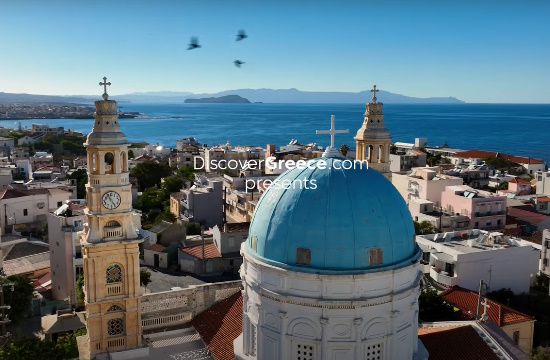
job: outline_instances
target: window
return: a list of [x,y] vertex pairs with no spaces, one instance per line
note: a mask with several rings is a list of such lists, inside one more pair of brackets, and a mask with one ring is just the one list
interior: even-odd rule
[[543,259],[543,264],[545,267],[548,266],[548,259],[546,258]]
[[298,360],[313,360],[314,358],[314,348],[312,345],[302,344],[297,344],[296,349],[295,357],[294,358]]
[[118,335],[123,334],[124,330],[123,319],[121,318],[114,318],[116,319],[111,319],[107,321],[108,334],[112,336],[114,335]]
[[367,345],[365,351],[365,355],[364,359],[367,360],[380,360],[384,358],[383,355],[383,343],[379,343],[375,344]]
[[110,264],[106,271],[106,280],[107,284],[112,283],[122,282],[122,271],[119,265],[117,264]]
[[59,242],[56,242],[56,246],[59,247]]
[[311,250],[307,248],[297,248],[296,253],[296,264],[306,265],[310,265],[311,263]]
[[123,311],[123,308],[121,306],[117,305],[113,305],[106,311],[108,312],[112,312]]
[[513,340],[516,345],[520,344],[519,343],[520,335],[520,331],[514,331],[513,336]]
[[62,205],[62,201],[58,201],[57,203],[57,207],[61,207]]
[[26,209],[23,210],[23,215],[26,216],[28,215],[28,210]]
[[383,256],[382,249],[378,248],[373,248],[369,250],[369,266],[382,264],[383,262]]
[[546,248],[549,249],[550,249],[550,240],[546,240]]
[[486,226],[491,226],[491,222],[489,219],[486,223]]
[[475,222],[475,223],[474,227],[477,228],[479,227],[479,222]]

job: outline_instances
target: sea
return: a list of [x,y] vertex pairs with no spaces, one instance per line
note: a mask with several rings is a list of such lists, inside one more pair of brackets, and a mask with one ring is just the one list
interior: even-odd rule
[[[330,116],[335,114],[335,128],[344,130],[349,129],[349,134],[336,134],[335,145],[347,144],[351,148],[355,147],[354,135],[362,124],[365,104],[278,104],[264,103],[242,104],[163,104],[119,103],[124,112],[140,112],[142,116],[131,119],[119,119],[120,126],[130,142],[145,142],[175,147],[177,139],[193,136],[201,143],[211,146],[228,142],[232,145],[258,145],[264,147],[268,144],[287,145],[293,138],[302,144],[313,142],[327,147],[330,143],[329,135],[316,135],[316,130],[330,129]],[[479,149],[543,159],[550,164],[550,104],[383,104],[384,122],[391,134],[392,141],[413,142],[416,137],[426,138],[430,146],[448,144],[451,148],[466,149]],[[86,134],[92,130],[93,119],[30,119],[21,121],[21,126],[30,128],[32,123],[38,123],[59,126]],[[0,121],[0,126],[17,128],[19,121]]]

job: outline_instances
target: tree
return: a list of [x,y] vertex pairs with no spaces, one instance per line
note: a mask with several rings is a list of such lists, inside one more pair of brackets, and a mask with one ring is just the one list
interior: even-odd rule
[[13,327],[19,329],[19,325],[24,318],[30,313],[31,306],[31,302],[34,290],[31,279],[24,275],[14,275],[7,277],[7,283],[13,283],[13,292],[11,287],[4,287],[5,295],[5,303],[11,307],[8,313]]
[[171,193],[180,191],[182,189],[185,182],[185,179],[179,176],[174,175],[172,176],[166,177],[162,183],[161,188],[164,190],[168,197]]
[[186,234],[189,235],[200,235],[201,233],[201,227],[199,223],[193,222],[186,222],[185,224],[186,230]]
[[139,184],[139,189],[142,191],[148,188],[160,185],[161,179],[171,175],[172,171],[170,167],[166,164],[162,164],[152,161],[148,161],[141,163],[137,164],[131,171],[131,176],[137,177]]
[[75,179],[77,183],[77,197],[80,199],[85,199],[86,197],[86,193],[85,186],[88,181],[87,171],[83,169],[80,169],[75,171],[71,174],[66,177],[69,179]]
[[132,149],[129,149],[128,152],[128,157],[129,159],[133,159],[135,157],[134,153]]
[[429,288],[422,291],[419,297],[419,312],[420,318],[424,321],[428,322],[439,321],[446,321],[454,319],[454,308],[450,304],[446,303],[441,295],[434,289]]
[[192,180],[194,179],[196,170],[192,167],[190,166],[186,166],[178,169],[178,175],[186,180]]
[[340,147],[339,152],[345,157],[347,154],[349,150],[349,148],[346,144],[342,144]]
[[393,144],[391,144],[390,147],[390,154],[397,154],[397,150],[398,150],[397,146]]
[[80,274],[76,281],[75,286],[75,290],[78,302],[83,303],[84,301],[84,297],[85,297],[83,288],[84,286],[84,278],[82,274]]
[[424,221],[420,222],[414,221],[413,224],[414,222],[415,231],[416,235],[421,235],[437,233],[439,232],[437,228],[430,222],[428,221]]
[[73,359],[77,358],[79,354],[76,339],[79,336],[86,334],[86,328],[77,330],[73,333],[59,337],[56,342],[49,340],[42,340],[36,337],[18,337],[14,338],[0,350],[0,359],[7,360],[34,359],[51,359],[58,360]]
[[151,273],[146,269],[140,269],[140,286],[142,286],[146,289],[148,284],[151,282]]

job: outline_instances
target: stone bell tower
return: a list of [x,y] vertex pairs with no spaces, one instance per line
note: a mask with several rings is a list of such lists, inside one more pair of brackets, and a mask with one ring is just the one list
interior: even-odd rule
[[94,126],[84,145],[87,149],[87,166],[88,182],[86,186],[87,205],[85,212],[87,221],[80,236],[83,252],[84,288],[87,323],[87,333],[90,357],[93,358],[98,354],[141,347],[140,297],[142,293],[139,280],[139,250],[138,245],[142,240],[138,235],[132,220],[131,185],[129,181],[128,162],[128,144],[125,136],[121,131],[118,121],[116,101],[109,100],[106,88],[110,83],[105,81],[99,84],[105,88],[102,100],[95,101]]
[[356,144],[356,160],[362,161],[367,160],[369,167],[374,169],[381,173],[388,178],[391,176],[389,159],[390,149],[390,143],[391,137],[388,129],[385,128],[383,120],[383,103],[377,102],[376,93],[378,91],[375,84],[372,90],[373,94],[371,102],[365,104],[366,110],[364,114],[364,120],[362,125],[355,136]]

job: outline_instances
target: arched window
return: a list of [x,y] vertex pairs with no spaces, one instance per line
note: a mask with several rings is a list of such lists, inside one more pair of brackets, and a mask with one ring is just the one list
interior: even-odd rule
[[114,312],[123,311],[123,308],[121,306],[117,305],[113,305],[106,311],[109,312]]
[[113,174],[114,172],[114,157],[113,153],[109,152],[107,153],[106,153],[104,157],[105,165],[105,173],[108,174]]
[[382,264],[383,262],[383,256],[382,249],[378,248],[373,248],[369,250],[369,266]]
[[107,284],[114,283],[122,282],[122,271],[121,267],[117,264],[113,264],[109,265],[106,271],[106,280]]
[[124,333],[124,328],[123,319],[121,318],[114,318],[116,319],[111,319],[107,321],[108,334],[112,336],[115,335],[119,335]]
[[105,227],[119,227],[121,226],[120,223],[114,220],[111,220],[106,223]]
[[97,154],[94,152],[92,152],[92,156],[91,163],[92,161],[91,168],[93,173],[96,174],[97,174],[98,170],[98,161]]

